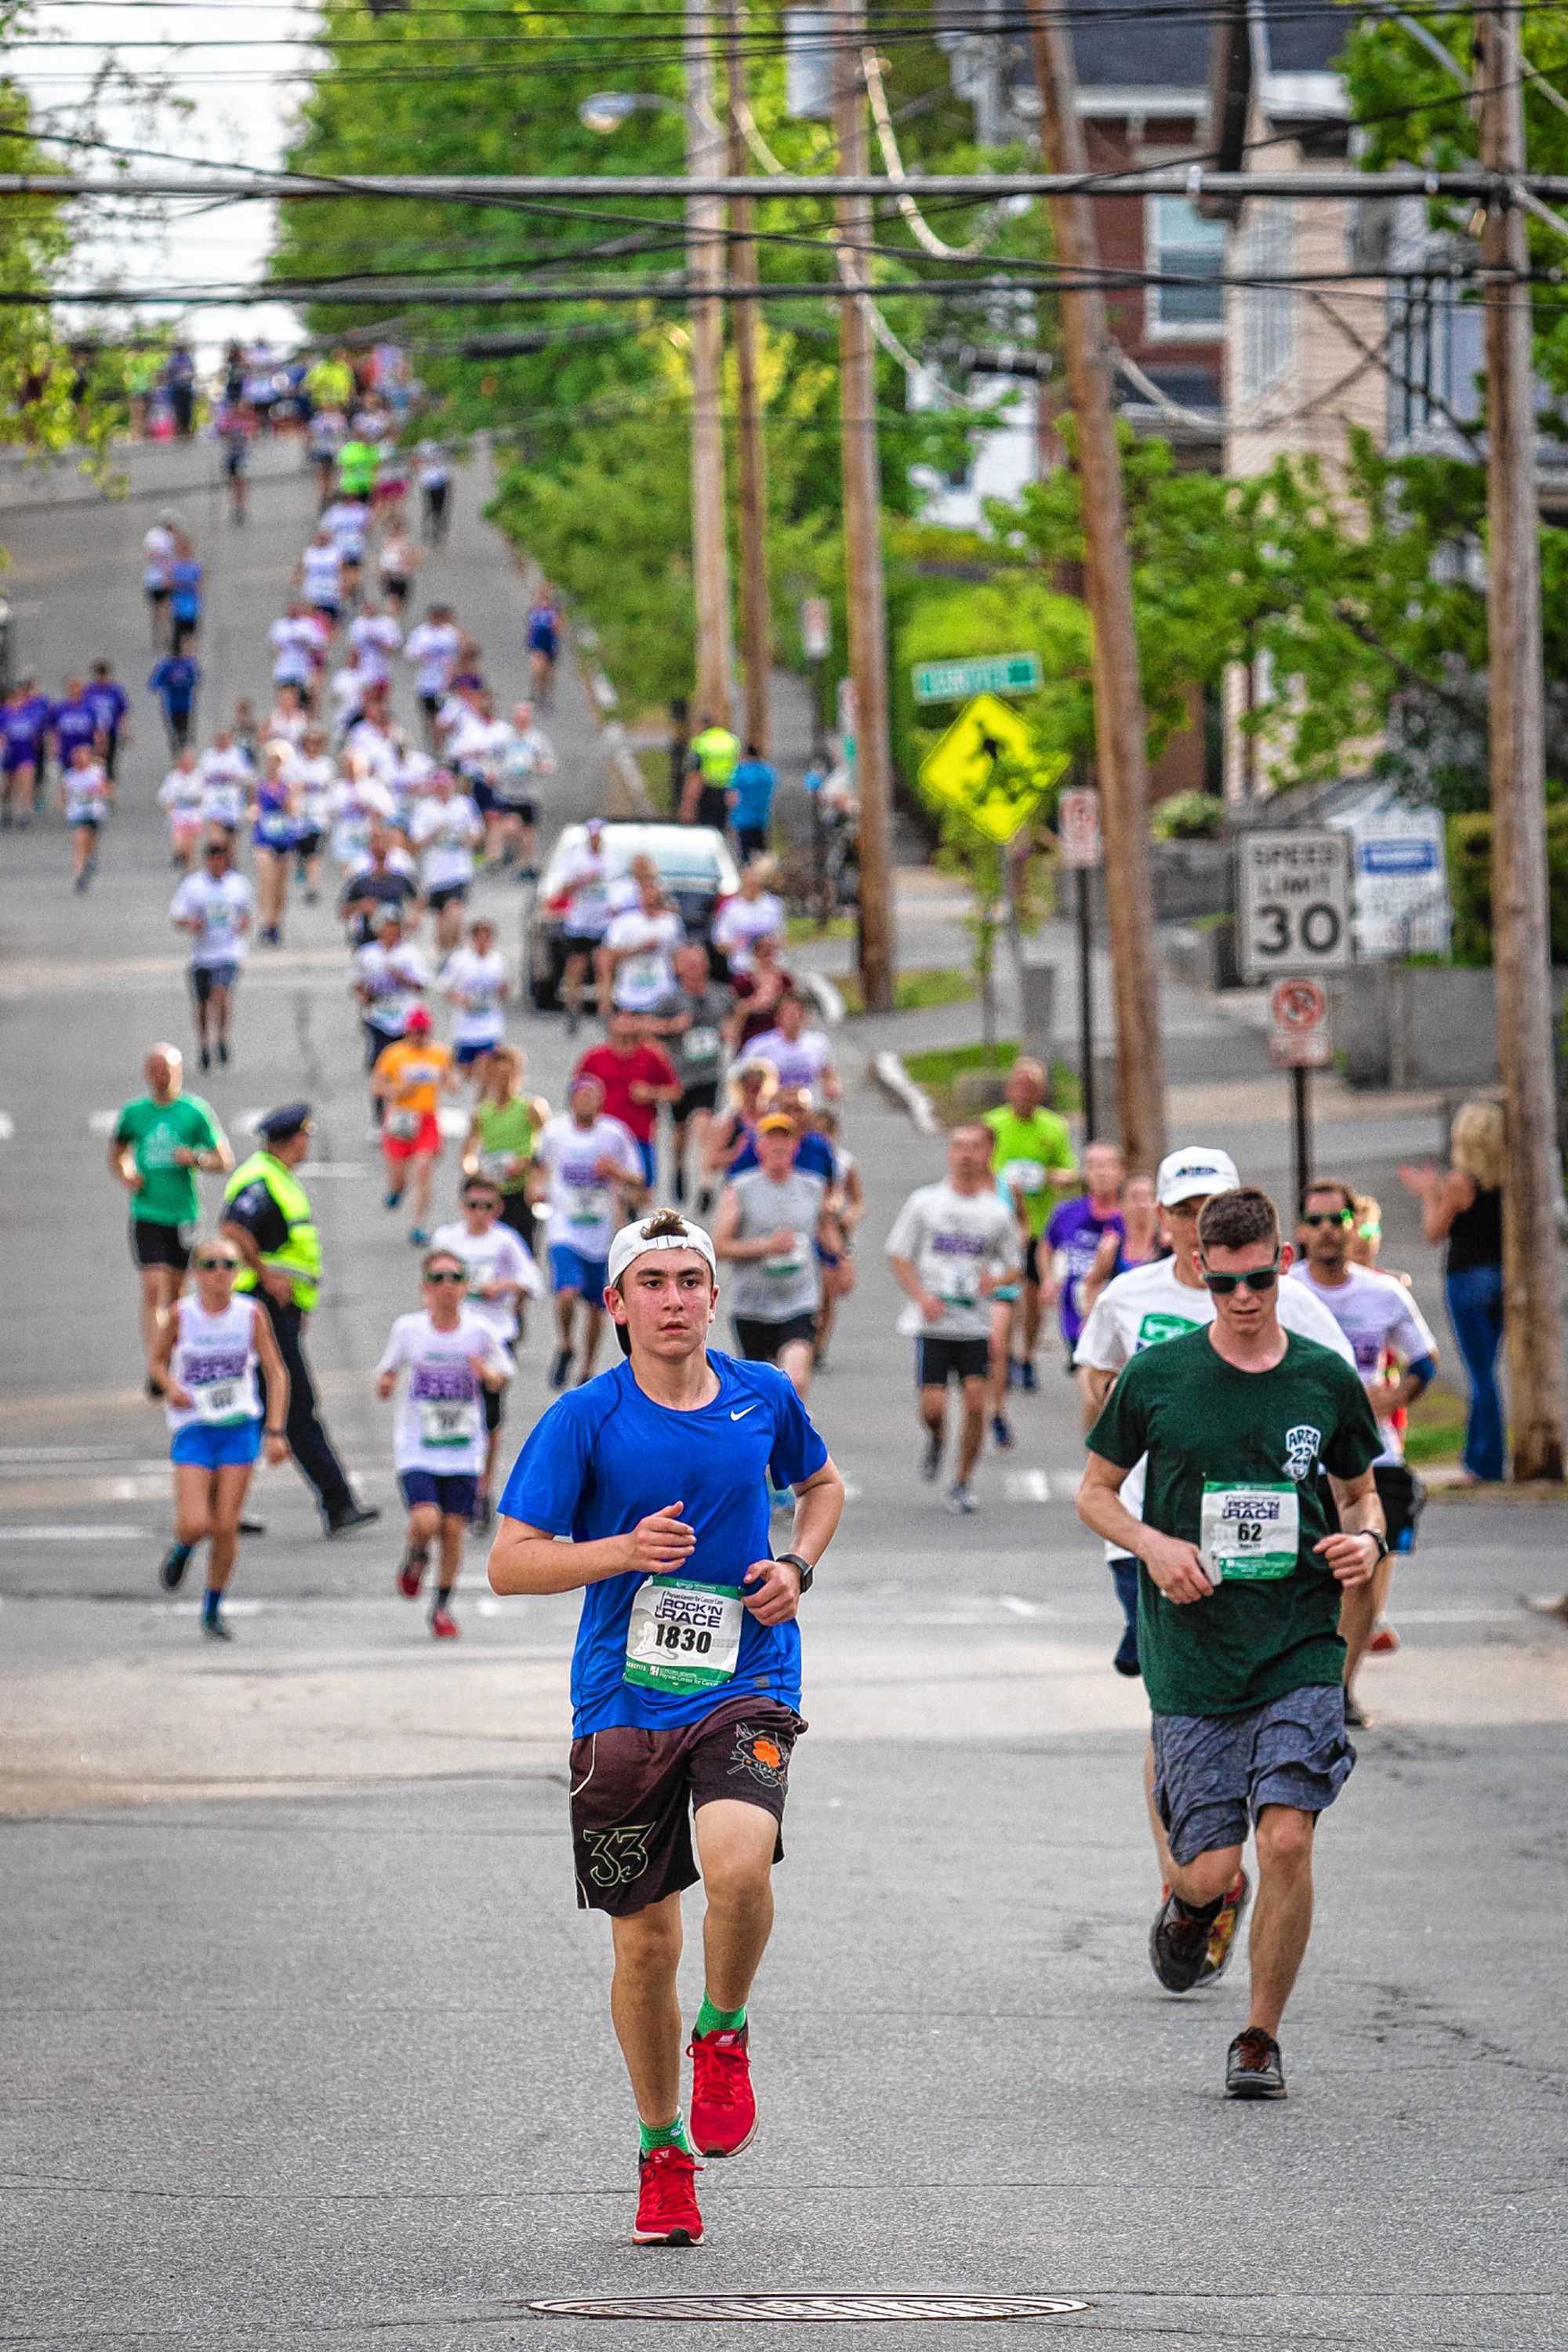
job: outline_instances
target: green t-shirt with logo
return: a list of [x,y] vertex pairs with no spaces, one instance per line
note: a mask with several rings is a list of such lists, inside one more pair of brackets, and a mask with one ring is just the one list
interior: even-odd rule
[[143,1181],[131,1201],[134,1221],[177,1226],[195,1223],[200,1212],[195,1170],[174,1164],[174,1151],[182,1147],[193,1150],[216,1150],[222,1141],[221,1129],[212,1109],[201,1097],[182,1094],[161,1105],[149,1096],[132,1102],[121,1110],[115,1129],[116,1143],[132,1146],[134,1165]]
[[501,1166],[509,1160],[527,1160],[533,1155],[534,1129],[528,1104],[516,1096],[505,1103],[481,1102],[476,1112],[480,1171],[498,1182],[504,1194],[513,1194],[526,1189],[527,1176],[523,1173],[500,1174]]
[[1037,1240],[1063,1191],[1049,1182],[1049,1171],[1072,1169],[1075,1160],[1068,1124],[1058,1114],[1040,1107],[1025,1118],[1006,1103],[984,1114],[984,1123],[994,1133],[993,1166],[999,1182],[1005,1186],[1010,1199],[1015,1189],[1023,1196],[1029,1234]]
[[1368,1469],[1382,1447],[1376,1423],[1354,1368],[1325,1347],[1290,1332],[1281,1363],[1270,1371],[1242,1371],[1218,1355],[1206,1328],[1147,1348],[1124,1369],[1087,1440],[1090,1452],[1128,1470],[1148,1454],[1142,1519],[1164,1534],[1198,1544],[1221,1578],[1209,1598],[1182,1605],[1167,1600],[1140,1563],[1138,1646],[1142,1676],[1155,1714],[1213,1717],[1248,1711],[1299,1687],[1341,1682],[1346,1651],[1337,1631],[1342,1589],[1312,1548],[1330,1529],[1315,1477],[1320,1465],[1342,1479]]

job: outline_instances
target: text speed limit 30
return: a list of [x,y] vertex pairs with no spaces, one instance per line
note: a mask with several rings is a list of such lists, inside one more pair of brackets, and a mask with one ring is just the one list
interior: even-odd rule
[[1335,971],[1351,962],[1351,844],[1348,835],[1337,829],[1243,834],[1239,845],[1239,957],[1244,979],[1256,983],[1282,972]]

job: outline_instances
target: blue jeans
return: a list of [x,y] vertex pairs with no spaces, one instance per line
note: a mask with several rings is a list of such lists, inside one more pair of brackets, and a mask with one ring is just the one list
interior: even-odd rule
[[1497,1481],[1504,1477],[1504,1437],[1501,1402],[1496,1377],[1496,1362],[1503,1331],[1501,1267],[1480,1265],[1447,1275],[1445,1286],[1447,1311],[1470,1384],[1469,1410],[1463,1454],[1464,1465],[1479,1479]]

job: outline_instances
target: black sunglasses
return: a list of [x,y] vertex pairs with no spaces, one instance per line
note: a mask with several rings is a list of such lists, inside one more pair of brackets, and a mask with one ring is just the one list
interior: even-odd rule
[[1255,1293],[1265,1293],[1276,1286],[1279,1276],[1279,1258],[1272,1265],[1239,1274],[1212,1273],[1205,1267],[1200,1268],[1202,1281],[1214,1296],[1227,1297],[1233,1295],[1238,1287],[1244,1286]]
[[1347,1228],[1354,1223],[1353,1213],[1348,1210],[1336,1213],[1302,1213],[1300,1220],[1303,1226],[1309,1228],[1337,1225]]
[[237,1258],[226,1255],[205,1255],[197,1257],[195,1264],[198,1270],[237,1270],[239,1263]]
[[424,1278],[426,1283],[433,1285],[458,1285],[466,1283],[468,1279],[467,1273],[458,1271],[450,1270],[428,1274]]

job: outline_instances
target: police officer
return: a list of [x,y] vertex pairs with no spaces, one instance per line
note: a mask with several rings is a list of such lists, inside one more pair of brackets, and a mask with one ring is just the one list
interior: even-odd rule
[[310,1147],[310,1106],[296,1102],[272,1110],[258,1125],[262,1146],[236,1170],[226,1188],[221,1230],[246,1261],[234,1287],[256,1294],[272,1326],[290,1383],[286,1433],[293,1457],[317,1494],[330,1536],[343,1533],[379,1518],[379,1509],[357,1502],[319,1417],[315,1392],[303,1353],[303,1326],[320,1294],[321,1245],[308,1196],[293,1172]]

